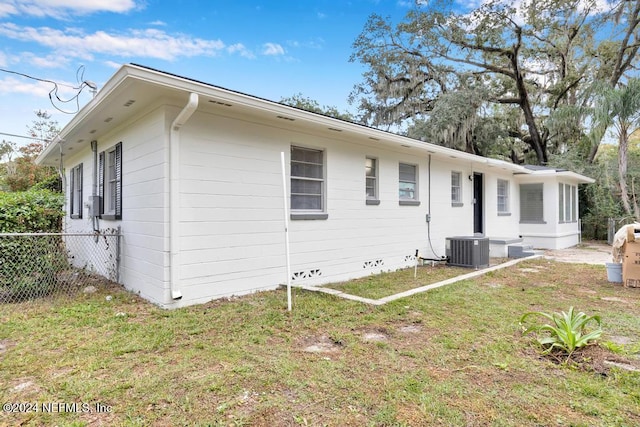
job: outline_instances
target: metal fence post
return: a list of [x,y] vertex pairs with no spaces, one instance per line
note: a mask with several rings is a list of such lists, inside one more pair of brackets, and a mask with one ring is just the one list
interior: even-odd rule
[[116,283],[120,283],[120,277],[121,255],[121,226],[118,226],[117,230],[116,241]]
[[615,232],[615,220],[612,218],[608,218],[607,237],[608,244],[610,245],[613,243],[613,239]]

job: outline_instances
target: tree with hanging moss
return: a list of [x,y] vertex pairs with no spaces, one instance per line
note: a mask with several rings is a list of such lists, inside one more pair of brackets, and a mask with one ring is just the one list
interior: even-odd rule
[[317,113],[347,121],[355,121],[355,118],[348,112],[340,112],[336,106],[321,106],[317,101],[305,96],[301,92],[290,97],[283,97],[280,101],[280,103],[308,111]]
[[[407,129],[412,136],[423,136],[426,140],[483,155],[495,136],[507,151],[500,156],[517,162],[548,164],[550,154],[565,152],[577,145],[586,161],[593,161],[600,139],[585,140],[584,136],[588,131],[584,126],[593,94],[590,89],[596,80],[607,81],[610,87],[615,87],[637,66],[640,43],[640,0],[622,0],[605,3],[598,0],[525,0],[513,3],[496,0],[489,0],[472,10],[462,10],[459,2],[443,0],[416,1],[416,6],[397,26],[379,15],[372,15],[355,42],[351,60],[366,66],[362,82],[356,85],[349,100],[357,104],[361,119],[369,125],[390,128],[396,126]],[[503,128],[498,135],[487,130]],[[493,121],[497,126],[487,127],[487,121]],[[606,27],[607,37],[598,36]]]

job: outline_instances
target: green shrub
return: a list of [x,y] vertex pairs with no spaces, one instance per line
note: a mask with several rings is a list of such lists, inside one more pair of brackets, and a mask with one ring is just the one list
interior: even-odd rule
[[[12,302],[41,297],[48,295],[55,291],[58,272],[68,268],[68,262],[62,241],[60,236],[1,236],[0,241],[0,301]],[[63,195],[46,190],[34,190],[25,192],[0,193],[0,233],[22,233],[59,232],[61,227]]]
[[[531,332],[542,334],[542,336],[537,337],[537,341],[543,349],[543,354],[549,354],[555,351],[566,354],[568,360],[575,351],[592,343],[600,337],[602,333],[600,317],[596,315],[592,316],[588,316],[582,312],[576,313],[571,306],[568,312],[555,313],[551,314],[540,312],[529,312],[524,314],[520,320],[520,324],[523,325],[523,334],[527,334]],[[553,324],[534,325],[528,327],[524,327],[525,320],[532,315],[541,316],[552,321]],[[594,322],[598,327],[592,331],[587,333],[587,324]]]
[[58,173],[53,175],[41,181],[32,186],[29,191],[38,190],[48,190],[53,192],[62,193],[62,181]]
[[44,189],[36,189],[23,192],[6,193],[0,192],[0,233],[57,232],[61,230],[61,220],[64,214],[62,209],[63,203],[63,195],[59,193],[54,192]]

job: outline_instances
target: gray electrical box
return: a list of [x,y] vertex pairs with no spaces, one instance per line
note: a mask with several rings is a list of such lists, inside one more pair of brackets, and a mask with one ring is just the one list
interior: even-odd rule
[[92,196],[89,198],[90,204],[90,216],[91,216],[95,217],[100,215],[101,200],[101,196]]

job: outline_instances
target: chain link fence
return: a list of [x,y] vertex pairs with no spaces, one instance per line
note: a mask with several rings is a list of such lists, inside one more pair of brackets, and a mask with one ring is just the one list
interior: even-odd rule
[[0,234],[0,304],[12,303],[53,296],[71,297],[91,286],[97,288],[119,281],[120,253],[120,233],[106,234],[22,233]]

